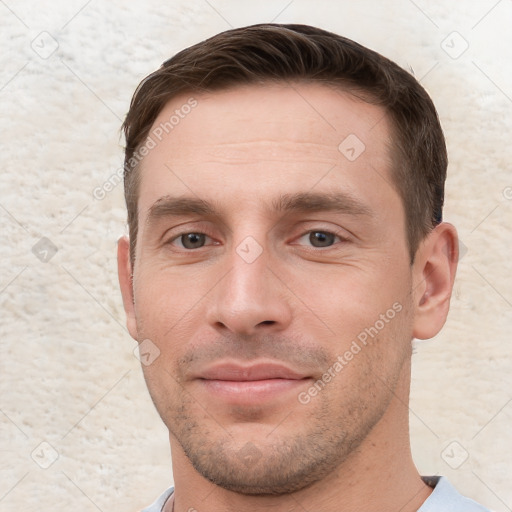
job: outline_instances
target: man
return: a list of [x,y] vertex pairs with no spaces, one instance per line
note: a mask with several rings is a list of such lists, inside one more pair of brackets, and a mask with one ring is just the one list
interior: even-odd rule
[[483,507],[457,493],[444,477],[420,477],[411,457],[408,418],[412,339],[432,338],[445,323],[458,259],[457,233],[453,226],[441,221],[447,161],[444,138],[433,103],[417,81],[391,61],[343,37],[309,26],[268,24],[227,31],[179,53],[143,81],[135,93],[126,121],[125,189],[130,237],[121,239],[118,246],[119,276],[129,332],[140,344],[145,378],[153,401],[169,431],[175,484],[145,511],[366,511],[484,511]]

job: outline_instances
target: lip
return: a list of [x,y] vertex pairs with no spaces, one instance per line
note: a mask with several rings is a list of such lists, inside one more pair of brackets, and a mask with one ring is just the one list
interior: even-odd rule
[[204,370],[198,374],[197,378],[208,380],[245,382],[271,380],[275,379],[292,380],[301,380],[308,377],[281,364],[271,363],[263,363],[248,365],[247,366],[229,363],[215,365]]
[[289,393],[294,389],[295,393],[310,377],[281,364],[273,363],[262,363],[247,365],[224,363],[209,367],[200,372],[196,377],[203,390],[213,399],[220,399],[224,402],[233,405],[250,407],[251,406],[268,404]]

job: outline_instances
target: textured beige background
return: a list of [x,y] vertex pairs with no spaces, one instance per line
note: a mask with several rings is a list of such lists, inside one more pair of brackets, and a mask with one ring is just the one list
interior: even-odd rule
[[435,99],[446,134],[450,156],[445,218],[457,225],[466,252],[461,259],[449,321],[436,340],[419,343],[414,356],[411,422],[414,455],[422,474],[446,474],[460,490],[500,512],[512,510],[511,370],[512,284],[511,243],[512,205],[512,3],[508,0],[442,2],[421,0],[367,1],[273,1],[195,0],[138,2],[85,0],[41,2],[2,0],[0,4],[0,122],[1,129],[0,216],[0,511],[134,511],[151,501],[173,481],[166,433],[150,402],[133,349],[136,343],[126,333],[115,268],[115,242],[126,228],[121,184],[99,201],[92,195],[122,164],[122,149],[119,128],[135,85],[175,51],[226,28],[267,21],[310,23],[339,32],[377,50],[412,70]]

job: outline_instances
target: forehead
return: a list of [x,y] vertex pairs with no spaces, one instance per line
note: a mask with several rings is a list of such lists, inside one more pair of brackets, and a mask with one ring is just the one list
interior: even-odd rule
[[222,182],[220,193],[236,188],[239,194],[254,199],[259,191],[268,197],[271,187],[278,187],[285,193],[313,187],[318,183],[329,188],[340,184],[350,193],[364,185],[370,187],[391,185],[390,162],[391,132],[387,115],[383,108],[360,100],[344,90],[316,83],[282,83],[235,87],[231,89],[201,94],[184,94],[171,100],[159,114],[149,133],[150,149],[141,162],[140,211],[147,209],[163,192],[162,188],[168,187],[167,193],[182,194],[207,194]]

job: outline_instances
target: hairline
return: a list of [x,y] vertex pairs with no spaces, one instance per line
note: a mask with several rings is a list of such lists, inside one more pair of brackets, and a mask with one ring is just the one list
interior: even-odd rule
[[[410,163],[407,152],[403,150],[401,135],[392,111],[387,105],[381,105],[378,98],[370,90],[349,82],[344,79],[331,79],[308,77],[300,77],[289,79],[279,77],[275,79],[269,78],[263,78],[258,80],[243,82],[235,82],[218,86],[209,86],[205,88],[195,87],[184,87],[168,97],[156,114],[151,125],[146,128],[144,136],[138,146],[132,151],[132,157],[143,147],[159,116],[172,102],[181,97],[193,94],[216,94],[246,87],[263,88],[267,85],[287,85],[308,83],[321,85],[337,92],[344,92],[357,101],[371,105],[383,107],[385,113],[384,118],[388,123],[389,136],[390,144],[384,143],[387,148],[390,164],[389,168],[392,185],[399,197],[403,207],[405,234],[410,254],[410,263],[414,263],[414,258],[418,243],[422,238],[415,240],[411,239],[407,216],[407,207],[404,195],[399,185],[399,170],[401,166],[409,167]],[[136,199],[134,203],[135,240],[130,239],[130,259],[133,270],[135,262],[135,256],[138,234],[139,196],[142,171],[145,157],[142,157],[135,166],[127,171],[131,174],[136,173],[129,178],[131,194],[136,193]]]

